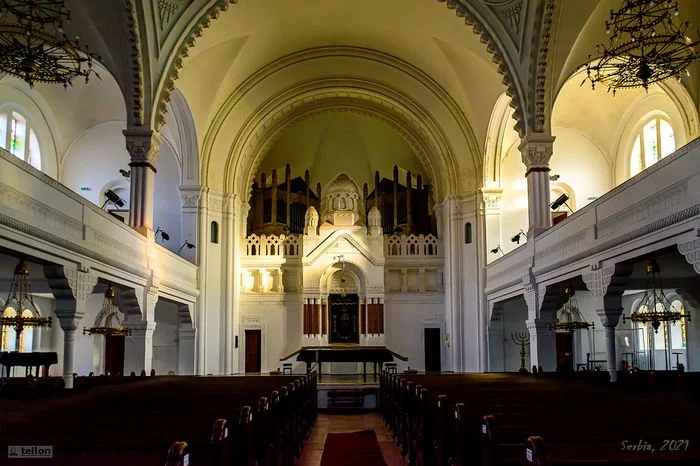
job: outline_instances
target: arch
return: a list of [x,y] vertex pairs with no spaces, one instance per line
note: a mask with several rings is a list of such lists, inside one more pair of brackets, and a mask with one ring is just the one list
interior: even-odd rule
[[[166,117],[166,123],[161,132],[166,142],[171,145],[174,152],[178,157],[180,165],[181,177],[180,186],[194,186],[199,184],[199,166],[200,162],[199,157],[196,129],[189,106],[185,98],[179,90],[175,89],[170,94],[171,99],[168,104],[169,110]],[[165,129],[170,129],[173,141],[167,136]],[[169,127],[172,122],[172,128]]]
[[9,79],[0,83],[0,102],[4,102],[0,106],[0,112],[14,110],[21,114],[27,121],[28,125],[34,129],[41,149],[41,171],[55,179],[59,179],[59,167],[56,142],[56,126],[55,119],[48,104],[35,90],[26,91],[14,85],[14,80]]
[[484,161],[483,166],[484,170],[483,175],[483,186],[489,188],[499,188],[501,185],[501,164],[503,159],[514,142],[505,137],[511,132],[517,135],[509,123],[512,122],[514,110],[511,106],[511,98],[504,92],[498,99],[494,105],[490,119],[487,132],[487,138],[485,142]]
[[[458,17],[463,18],[466,26],[471,26],[498,65],[498,71],[504,76],[503,83],[507,88],[507,94],[513,97],[512,104],[518,133],[523,137],[528,129],[528,100],[518,73],[520,55],[514,42],[495,39],[509,35],[504,25],[487,5],[476,2],[462,2],[458,0],[438,0],[454,11]],[[153,95],[155,99],[149,118],[149,126],[158,130],[163,124],[168,102],[184,60],[195,43],[212,21],[229,8],[231,2],[216,0],[207,0],[205,5],[197,4],[197,10],[193,12],[194,7],[188,8],[181,17],[183,19],[174,25],[166,43],[169,49],[162,50],[164,56],[163,67],[157,81],[153,86]],[[531,74],[535,77],[536,85],[541,90],[531,104],[537,114],[533,122],[535,127],[546,124],[544,99],[546,94],[544,73],[546,72],[547,55],[554,5],[554,1],[548,0],[546,7],[537,17],[541,22],[542,38],[535,34],[535,42],[539,41],[537,53],[533,53],[533,64]],[[129,20],[133,23],[135,18],[133,5],[129,2]],[[138,110],[142,109],[142,91],[134,102]],[[138,69],[138,76],[135,82],[143,82],[142,75],[143,71]],[[141,55],[138,49],[133,52]]]
[[[351,261],[345,260],[345,272],[351,276],[357,285],[357,291],[360,296],[366,295],[367,289],[368,279],[363,269],[359,266]],[[329,286],[331,278],[333,274],[340,271],[338,264],[338,261],[334,261],[323,268],[319,278],[319,288],[322,295],[327,295],[329,291]]]

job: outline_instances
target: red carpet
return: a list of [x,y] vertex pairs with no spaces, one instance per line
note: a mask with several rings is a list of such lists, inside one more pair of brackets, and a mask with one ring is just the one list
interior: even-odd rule
[[386,466],[381,450],[374,431],[372,430],[367,430],[363,431],[350,433],[330,433],[327,435],[321,460],[321,466]]

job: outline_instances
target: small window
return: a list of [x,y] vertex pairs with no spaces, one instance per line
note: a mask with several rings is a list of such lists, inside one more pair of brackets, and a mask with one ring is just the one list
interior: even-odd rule
[[213,221],[211,223],[210,233],[211,237],[211,243],[217,243],[217,245],[219,241],[218,222],[214,221]]
[[676,147],[674,132],[670,124],[665,120],[657,117],[651,120],[644,125],[637,135],[630,154],[630,175],[634,176],[675,151]]
[[[0,350],[9,352],[17,350],[16,345],[16,332],[13,326],[2,326],[1,336],[2,340],[0,346]],[[16,311],[12,308],[7,307],[3,313],[3,317],[14,317],[17,315]]]
[[38,169],[41,169],[41,151],[38,139],[34,130],[30,126],[24,116],[17,112],[12,110],[0,113],[0,147],[4,148],[17,157]]
[[468,223],[465,223],[465,244],[471,244],[472,242],[472,225],[470,222],[466,222]]

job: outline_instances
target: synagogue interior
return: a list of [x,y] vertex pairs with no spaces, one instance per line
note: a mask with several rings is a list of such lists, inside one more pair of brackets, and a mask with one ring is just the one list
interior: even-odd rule
[[697,0],[433,0],[0,0],[0,408],[5,414],[0,451],[13,464],[99,465],[387,465],[634,464],[691,465],[700,462],[700,429],[694,416],[700,397],[700,4]]

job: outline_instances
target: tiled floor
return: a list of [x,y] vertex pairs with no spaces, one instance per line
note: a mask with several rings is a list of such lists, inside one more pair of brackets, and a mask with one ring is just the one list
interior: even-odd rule
[[297,466],[316,466],[320,465],[324,444],[328,433],[352,432],[370,429],[374,430],[388,466],[402,466],[406,465],[390,433],[384,425],[379,413],[351,414],[331,414],[321,413],[313,430],[303,450]]

